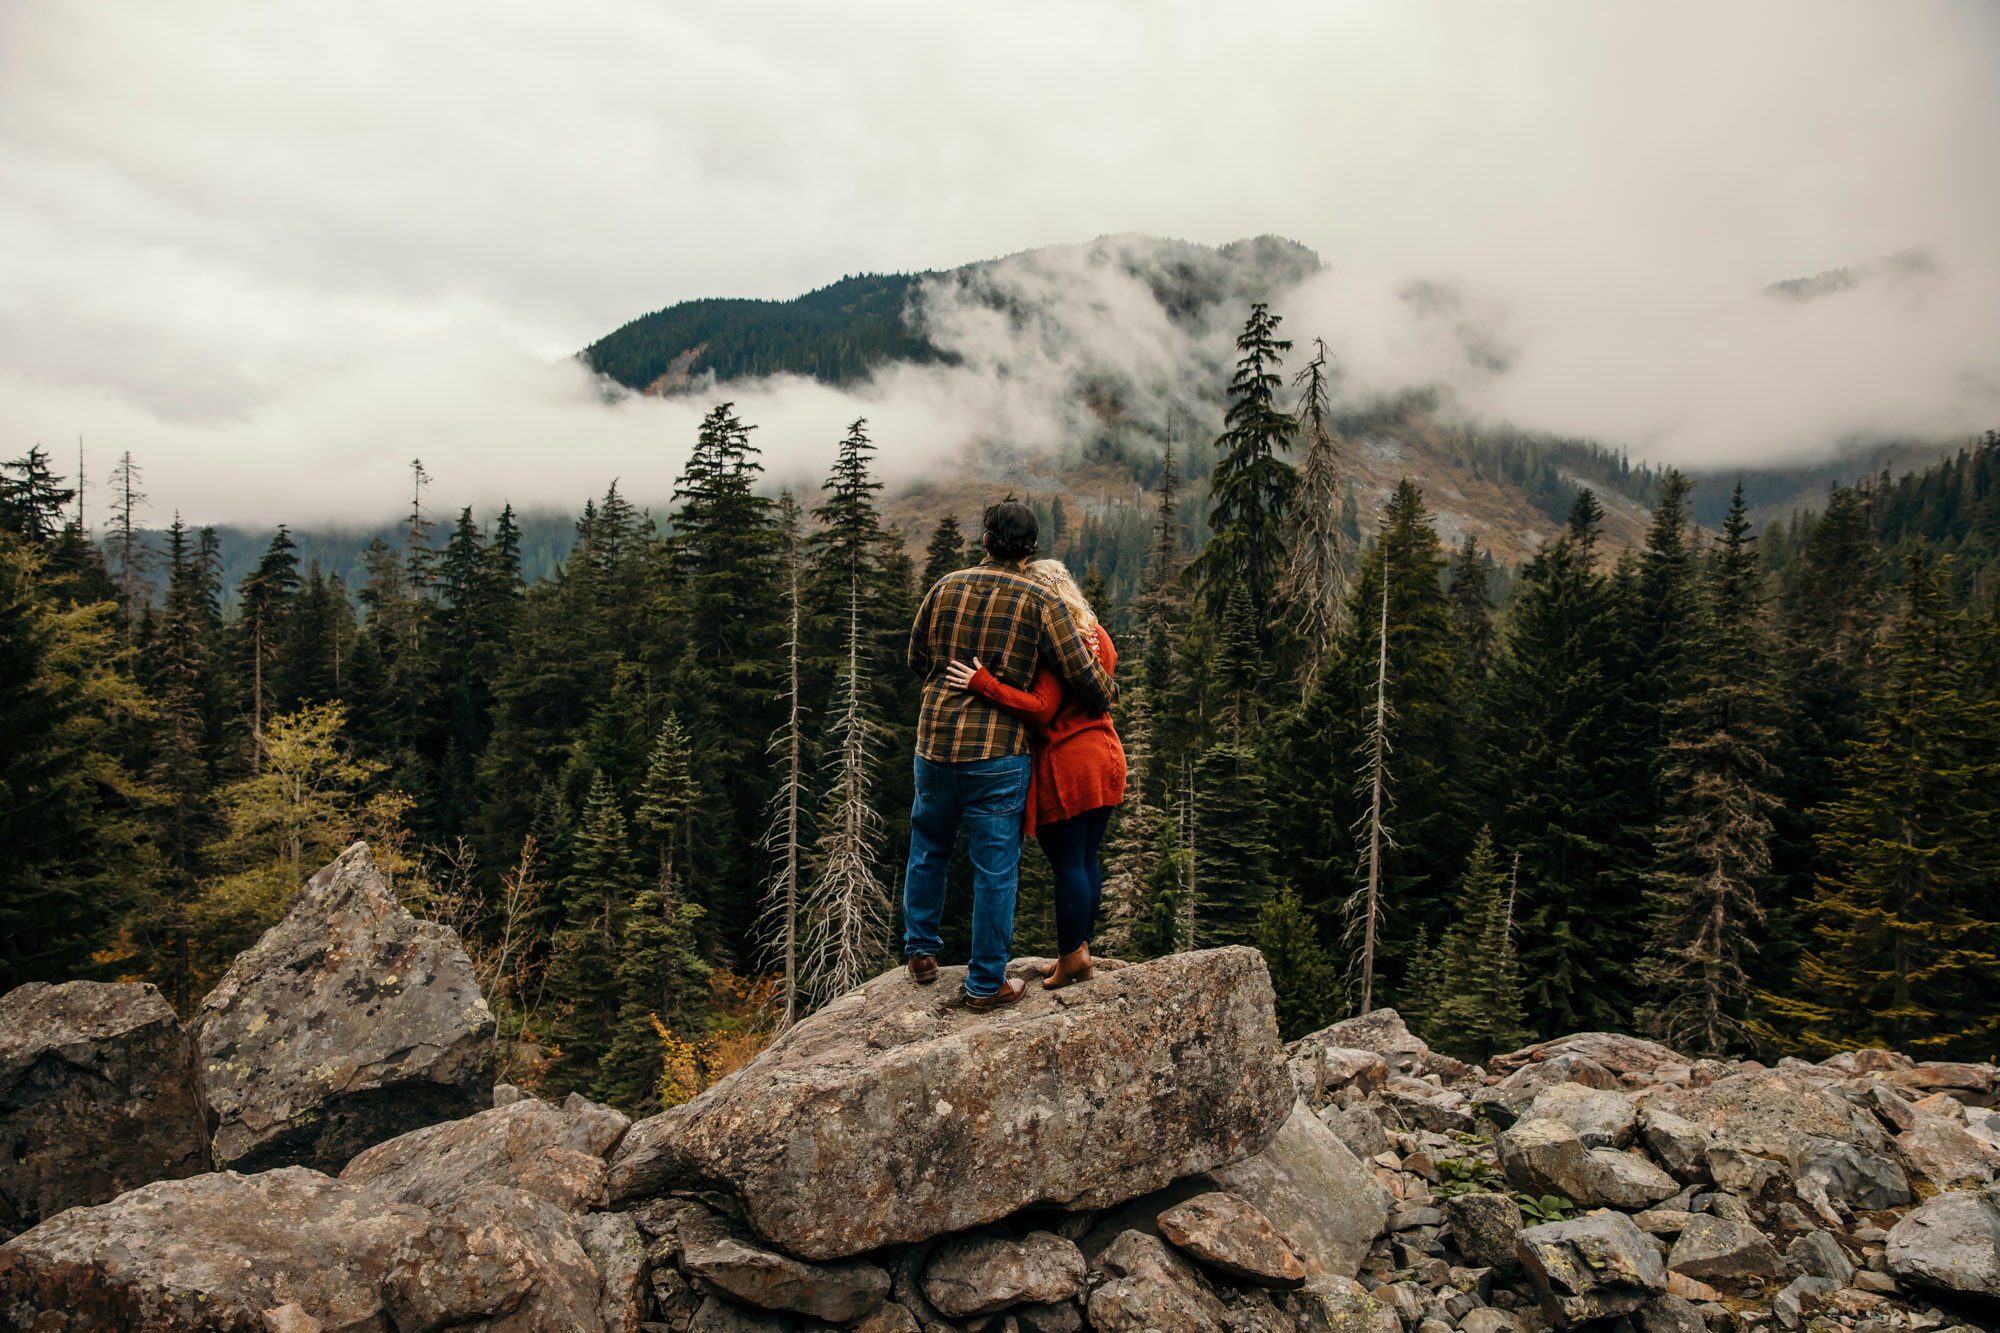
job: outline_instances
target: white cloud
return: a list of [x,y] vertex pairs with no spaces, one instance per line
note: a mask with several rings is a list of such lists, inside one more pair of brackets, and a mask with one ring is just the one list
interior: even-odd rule
[[[1856,431],[1948,432],[1992,424],[1999,404],[2000,12],[1985,4],[1699,3],[1647,8],[1547,3],[1278,4],[1229,13],[1191,4],[593,6],[352,4],[333,6],[127,3],[0,8],[0,457],[84,435],[99,458],[129,448],[147,466],[156,503],[199,518],[274,521],[389,512],[409,457],[423,455],[445,500],[575,503],[619,472],[637,496],[663,499],[703,403],[602,400],[564,355],[643,310],[702,295],[789,296],[849,272],[940,267],[1094,235],[1144,232],[1216,242],[1273,231],[1314,246],[1332,266],[1286,302],[1288,334],[1329,338],[1356,392],[1430,376],[1453,382],[1462,408],[1691,462],[1784,457]],[[794,381],[739,392],[778,474],[817,475],[847,419],[867,410],[892,470],[922,468],[981,435],[1060,439],[1077,428],[1070,351],[1123,370],[1162,402],[1215,363],[1221,331],[1167,325],[1113,272],[1085,273],[1068,250],[1002,275],[1062,315],[1024,341],[959,307],[940,311],[942,330],[971,354],[967,371],[899,370],[856,401]],[[1936,275],[1788,306],[1757,295],[1764,285],[1922,245],[1936,257]],[[1507,371],[1466,372],[1468,330],[1509,351]],[[1425,318],[1404,294],[1420,280],[1457,293],[1457,309]]]

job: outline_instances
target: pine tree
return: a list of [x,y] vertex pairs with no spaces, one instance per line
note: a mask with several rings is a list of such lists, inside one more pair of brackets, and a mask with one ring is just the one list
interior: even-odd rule
[[1148,795],[1155,761],[1149,692],[1142,684],[1121,688],[1117,724],[1127,761],[1126,799],[1113,815],[1102,851],[1105,873],[1095,948],[1106,957],[1128,956],[1137,946],[1148,911],[1149,890],[1158,860],[1165,814]]
[[1310,691],[1340,629],[1350,575],[1351,547],[1340,523],[1349,483],[1346,447],[1330,419],[1328,354],[1323,340],[1314,339],[1315,355],[1292,381],[1301,391],[1296,417],[1308,442],[1287,522],[1287,558],[1282,590],[1306,646],[1304,686]]
[[1259,914],[1253,936],[1271,974],[1281,1040],[1293,1041],[1328,1024],[1336,1018],[1340,991],[1338,971],[1319,940],[1316,925],[1291,885],[1285,883],[1266,901]]
[[1806,1051],[1845,1049],[1864,1039],[1940,1059],[1983,1058],[2000,1032],[2000,916],[1991,891],[2000,867],[1992,831],[2000,814],[2000,701],[1975,674],[1966,621],[1948,608],[1948,570],[1928,568],[1921,549],[1904,562],[1905,615],[1888,640],[1878,682],[1868,693],[1869,721],[1863,737],[1834,768],[1843,791],[1827,811],[1821,849],[1827,865],[1814,906],[1815,946],[1804,954],[1796,997],[1764,996],[1773,1018],[1759,1033]]
[[1650,861],[1650,809],[1633,807],[1634,771],[1644,773],[1650,756],[1626,722],[1627,651],[1620,632],[1615,588],[1593,565],[1602,506],[1588,491],[1580,492],[1565,531],[1529,562],[1486,693],[1483,769],[1498,837],[1521,852],[1520,928],[1523,999],[1529,1028],[1537,1031],[1622,1030],[1631,1024],[1630,967],[1643,945],[1642,877]]
[[125,643],[127,648],[133,647],[133,627],[138,619],[140,606],[151,594],[145,577],[152,564],[152,553],[146,545],[134,521],[137,512],[149,499],[140,488],[141,470],[127,450],[112,473],[114,501],[111,535],[108,544],[113,554],[114,577],[119,589],[120,610],[125,619]]
[[1475,686],[1484,680],[1491,668],[1496,649],[1496,637],[1486,561],[1478,550],[1469,531],[1451,566],[1449,592],[1452,623],[1457,642],[1457,674],[1462,681]]
[[262,771],[264,721],[271,711],[276,682],[275,663],[282,638],[286,611],[298,588],[296,548],[285,525],[281,525],[256,568],[239,585],[238,636],[249,686],[251,722],[251,772]]
[[675,843],[687,840],[696,794],[688,742],[674,714],[669,713],[652,748],[634,820],[657,846],[658,878],[634,896],[621,943],[618,970],[621,999],[618,1021],[594,1089],[598,1097],[635,1113],[658,1109],[662,1057],[655,1021],[675,1021],[689,1004],[699,1001],[713,970],[696,949],[694,933],[702,911],[679,891],[675,879]]
[[1507,878],[1500,868],[1489,828],[1482,828],[1476,837],[1457,896],[1453,923],[1446,931],[1438,951],[1435,977],[1430,984],[1435,998],[1425,1030],[1433,1044],[1475,1063],[1516,1046],[1524,1039]]
[[1220,673],[1228,691],[1230,740],[1232,744],[1241,745],[1245,726],[1255,726],[1254,701],[1263,677],[1263,657],[1259,643],[1258,629],[1245,582],[1238,580],[1233,582],[1227,595],[1220,627],[1219,654]]
[[922,574],[922,586],[926,591],[945,575],[963,567],[965,540],[959,520],[955,514],[946,514],[940,521],[926,549],[926,559]]
[[1193,788],[1188,831],[1187,908],[1192,921],[1183,947],[1210,947],[1252,943],[1256,922],[1270,891],[1274,853],[1269,834],[1270,802],[1266,792],[1260,755],[1249,745],[1225,743],[1209,746],[1193,765]]
[[1660,770],[1667,810],[1655,842],[1657,858],[1648,899],[1652,933],[1640,976],[1653,990],[1650,1019],[1663,1040],[1693,1055],[1719,1056],[1740,1037],[1751,989],[1743,955],[1754,951],[1765,921],[1760,889],[1769,867],[1776,743],[1767,649],[1761,628],[1758,559],[1739,481],[1724,525],[1722,546],[1694,614],[1694,626],[1682,647],[1685,691],[1666,703],[1667,743]]
[[1259,627],[1271,624],[1270,608],[1285,568],[1285,520],[1297,483],[1297,472],[1277,454],[1288,448],[1299,427],[1295,418],[1277,409],[1275,398],[1283,382],[1277,371],[1291,343],[1274,336],[1281,319],[1257,303],[1236,342],[1240,355],[1230,385],[1224,432],[1215,442],[1221,454],[1211,473],[1210,541],[1194,562],[1194,571],[1211,614],[1221,615],[1233,581],[1243,580]]
[[61,486],[63,478],[52,473],[47,451],[35,445],[21,458],[0,464],[0,530],[13,533],[30,546],[50,546],[57,540],[63,526],[63,510],[76,496],[76,490]]
[[167,533],[168,585],[159,630],[150,650],[149,689],[158,701],[159,715],[149,779],[160,795],[158,845],[162,859],[159,928],[170,940],[169,988],[178,1012],[191,1014],[195,1001],[188,908],[205,867],[201,851],[216,833],[217,823],[211,796],[211,771],[207,749],[208,720],[206,702],[210,649],[199,558],[177,513]]
[[620,956],[639,882],[617,793],[604,773],[593,775],[571,858],[571,868],[558,887],[564,919],[552,942],[549,989],[562,1014],[557,1026],[563,1057],[552,1077],[564,1089],[590,1088],[617,1030],[622,996],[619,975]]

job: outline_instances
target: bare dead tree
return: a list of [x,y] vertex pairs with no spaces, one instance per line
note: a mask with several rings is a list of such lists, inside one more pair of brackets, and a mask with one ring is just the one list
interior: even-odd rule
[[135,612],[135,600],[146,591],[143,577],[152,560],[134,525],[135,512],[147,504],[148,498],[139,487],[141,469],[134,461],[130,452],[126,450],[112,471],[111,479],[114,495],[109,545],[115,559],[122,604],[126,620],[125,631],[127,647],[131,647],[134,626],[138,618]]
[[1316,354],[1292,381],[1301,391],[1296,413],[1307,445],[1287,521],[1287,565],[1280,591],[1307,646],[1303,687],[1310,694],[1329,649],[1339,633],[1352,572],[1352,544],[1341,523],[1351,464],[1344,441],[1332,424],[1328,390],[1331,374],[1324,340],[1314,339]]
[[889,925],[889,895],[878,870],[882,823],[872,800],[870,752],[877,728],[866,707],[860,576],[858,566],[850,573],[850,597],[845,629],[848,653],[836,688],[840,706],[831,728],[835,746],[829,762],[834,774],[822,811],[822,832],[816,844],[804,918],[803,968],[808,995],[820,1004],[855,987],[879,969]]
[[1389,802],[1387,760],[1391,747],[1389,724],[1393,714],[1386,696],[1386,658],[1389,570],[1385,558],[1383,572],[1383,595],[1378,640],[1378,680],[1372,715],[1356,752],[1362,761],[1355,792],[1368,798],[1368,810],[1356,823],[1357,836],[1365,832],[1365,846],[1356,875],[1365,874],[1365,881],[1349,898],[1346,905],[1347,923],[1343,938],[1350,946],[1359,935],[1360,949],[1354,965],[1358,980],[1360,1014],[1371,1011],[1376,947],[1382,916],[1381,873],[1383,848],[1395,845],[1385,820]]
[[798,1018],[798,948],[801,846],[801,809],[804,783],[801,649],[802,641],[802,608],[801,509],[788,489],[780,495],[778,510],[787,593],[787,717],[770,739],[767,751],[780,757],[780,781],[771,801],[771,819],[764,841],[772,859],[760,931],[782,966],[782,1015],[777,1030],[787,1030]]

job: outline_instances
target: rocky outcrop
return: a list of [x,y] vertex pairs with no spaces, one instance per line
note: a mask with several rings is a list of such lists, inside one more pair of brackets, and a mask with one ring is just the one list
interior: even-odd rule
[[498,1333],[600,1333],[600,1276],[583,1247],[575,1220],[544,1200],[516,1189],[489,1185],[470,1191],[428,1216],[427,1225],[396,1249],[383,1284],[383,1302],[397,1333],[439,1333],[484,1320]]
[[1895,1277],[1922,1287],[1991,1302],[2000,1302],[2000,1202],[1986,1191],[1959,1191],[1938,1195],[1897,1223],[1886,1240],[1886,1264]]
[[915,987],[901,970],[879,977],[796,1025],[756,1059],[697,1099],[634,1126],[612,1162],[611,1197],[628,1204],[677,1188],[716,1189],[736,1199],[759,1236],[807,1259],[829,1259],[986,1224],[1036,1202],[1098,1208],[1256,1153],[1270,1142],[1294,1103],[1294,1091],[1277,1038],[1268,973],[1255,950],[1230,948],[1170,956],[1148,964],[1101,968],[1092,983],[1050,992],[1031,985],[1023,1001],[992,1014],[962,1008],[952,968],[935,987]]
[[297,1163],[334,1173],[364,1148],[428,1124],[468,1115],[491,1105],[495,1027],[458,940],[449,928],[410,917],[389,891],[364,844],[359,842],[309,879],[284,919],[237,959],[203,1005],[194,1025],[207,1100],[219,1119],[212,1147],[217,1164],[247,1170]]
[[1352,1275],[1373,1239],[1383,1231],[1392,1205],[1391,1196],[1361,1165],[1338,1138],[1300,1105],[1296,1105],[1269,1146],[1262,1152],[1239,1163],[1205,1173],[1216,1188],[1244,1199],[1285,1235],[1308,1274]]
[[192,1042],[164,998],[152,985],[74,981],[58,985],[27,983],[0,996],[0,1239],[70,1208],[107,1202],[127,1190],[159,1180],[186,1177],[209,1169],[209,1126]]
[[458,1120],[423,1127],[365,1150],[350,1161],[339,1176],[344,1181],[367,1186],[395,1200],[433,1208],[442,1207],[474,1189],[493,1184],[518,1188],[571,1212],[605,1203],[606,1155],[622,1137],[630,1122],[622,1114],[573,1095],[569,1104],[560,1108],[530,1097]]
[[1556,1321],[1568,1325],[1630,1313],[1667,1288],[1667,1271],[1651,1241],[1628,1219],[1614,1212],[1529,1228],[1519,1239],[1517,1256],[1542,1294],[1543,1305]]
[[296,1166],[252,1176],[223,1173],[155,1183],[124,1194],[112,1203],[64,1212],[0,1248],[0,1312],[14,1329],[61,1329],[76,1333],[191,1333],[202,1329],[257,1330],[264,1312],[294,1303],[326,1329],[355,1333],[392,1333],[382,1292],[397,1250],[431,1222],[429,1213]]

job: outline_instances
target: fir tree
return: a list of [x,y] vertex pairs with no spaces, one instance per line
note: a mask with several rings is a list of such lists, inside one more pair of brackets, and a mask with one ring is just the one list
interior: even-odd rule
[[563,919],[553,941],[548,987],[562,1014],[557,1027],[563,1058],[554,1075],[556,1083],[572,1090],[590,1087],[617,1031],[622,997],[618,966],[639,880],[627,839],[627,828],[616,791],[602,771],[593,775],[571,858],[571,869],[559,885]]
[[1461,681],[1475,686],[1482,682],[1490,670],[1496,650],[1496,637],[1486,558],[1478,551],[1473,536],[1468,532],[1451,565],[1449,593],[1452,623],[1457,643],[1457,673]]
[[1759,890],[1769,866],[1776,735],[1769,689],[1768,655],[1761,628],[1758,559],[1739,481],[1724,525],[1722,546],[1694,614],[1694,626],[1684,647],[1684,692],[1666,704],[1668,739],[1660,770],[1667,811],[1658,834],[1648,904],[1652,919],[1649,952],[1639,975],[1654,989],[1650,1020],[1664,1041],[1694,1055],[1719,1056],[1740,1036],[1750,989],[1744,953],[1755,950],[1765,919]]
[[251,767],[254,774],[262,769],[264,720],[271,711],[276,682],[275,663],[283,635],[283,624],[289,604],[298,589],[296,545],[282,524],[254,571],[239,584],[238,636],[249,688],[251,721]]
[[1095,947],[1106,957],[1127,956],[1137,947],[1143,929],[1163,831],[1164,813],[1148,795],[1156,759],[1152,738],[1151,707],[1147,688],[1140,684],[1120,689],[1117,726],[1127,760],[1126,800],[1115,812],[1102,850],[1105,874]]
[[1285,883],[1263,904],[1252,936],[1270,971],[1281,1039],[1291,1042],[1333,1021],[1339,1002],[1339,973],[1319,940],[1316,926],[1295,891]]
[[1981,1058],[2000,1032],[2000,917],[1990,889],[2000,871],[1992,830],[2000,816],[2000,700],[1973,673],[1966,621],[1949,610],[1945,574],[1928,567],[1920,550],[1905,562],[1905,615],[1888,642],[1878,684],[1868,694],[1870,720],[1862,738],[1835,767],[1843,792],[1827,811],[1821,849],[1828,865],[1814,906],[1815,944],[1802,959],[1798,996],[1766,998],[1773,1020],[1759,1031],[1796,1050],[1834,1050],[1871,1040],[1941,1059]]
[[922,574],[922,586],[926,591],[945,575],[964,567],[965,538],[956,514],[946,514],[940,521],[926,548],[926,559]]
[[1295,418],[1277,409],[1276,395],[1284,383],[1277,370],[1292,343],[1274,336],[1281,319],[1257,303],[1236,342],[1240,355],[1230,385],[1224,432],[1215,442],[1221,453],[1211,473],[1210,540],[1195,561],[1194,571],[1211,614],[1222,615],[1232,582],[1243,580],[1259,627],[1270,624],[1269,610],[1284,570],[1285,520],[1298,481],[1295,469],[1277,455],[1288,448],[1299,427]]
[[1187,911],[1192,922],[1183,945],[1189,948],[1252,943],[1255,925],[1269,893],[1274,852],[1269,835],[1270,804],[1257,751],[1246,745],[1227,743],[1209,746],[1193,766],[1193,802],[1188,823]]
[[1476,837],[1457,896],[1453,921],[1443,937],[1430,990],[1434,998],[1425,1030],[1434,1044],[1475,1063],[1517,1046],[1523,1038],[1508,886],[1493,846],[1490,829],[1482,828]]
[[47,451],[35,445],[22,458],[0,464],[0,530],[13,533],[30,546],[50,546],[57,540],[63,526],[63,510],[76,496],[76,490],[61,486],[63,478],[52,473]]
[[1306,647],[1305,682],[1309,691],[1340,630],[1350,572],[1350,545],[1340,523],[1348,485],[1349,464],[1345,444],[1332,424],[1328,393],[1330,372],[1324,340],[1314,339],[1315,355],[1293,380],[1301,392],[1296,416],[1306,440],[1306,450],[1288,518],[1286,570],[1282,588]]

